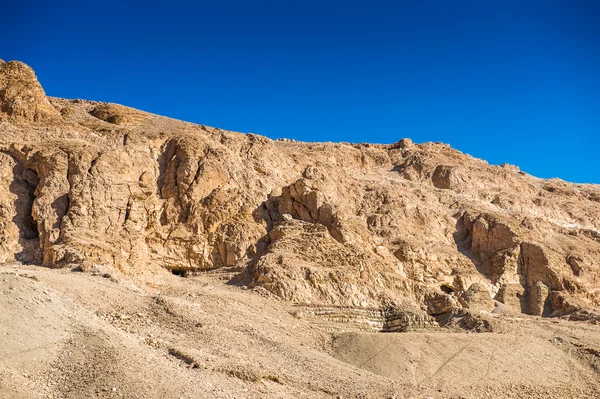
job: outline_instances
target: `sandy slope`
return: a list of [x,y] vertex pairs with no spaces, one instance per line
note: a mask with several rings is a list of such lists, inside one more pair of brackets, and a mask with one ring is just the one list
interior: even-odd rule
[[595,398],[600,390],[599,377],[600,328],[592,324],[507,315],[492,316],[495,333],[414,332],[410,333],[370,333],[357,331],[349,325],[316,323],[312,320],[293,317],[290,304],[263,293],[228,284],[228,275],[208,274],[185,278],[164,274],[164,284],[146,286],[120,277],[88,275],[84,273],[18,265],[3,265],[0,271],[0,397],[5,398],[205,398],[388,397],[480,398],[513,397]]

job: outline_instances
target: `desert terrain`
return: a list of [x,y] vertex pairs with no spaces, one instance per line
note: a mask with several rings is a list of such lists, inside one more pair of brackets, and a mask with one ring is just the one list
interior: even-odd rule
[[0,398],[600,398],[600,186],[536,178],[511,165],[492,165],[439,143],[416,143],[400,136],[396,144],[316,143],[278,140],[180,121],[115,104],[47,96],[32,69],[19,61],[0,62],[0,276]]

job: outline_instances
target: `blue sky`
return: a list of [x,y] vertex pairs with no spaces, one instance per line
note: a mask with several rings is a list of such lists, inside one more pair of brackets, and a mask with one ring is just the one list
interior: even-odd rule
[[538,177],[557,177],[576,182],[600,183],[600,2],[591,0],[417,1],[265,1],[127,2],[37,1],[11,2],[2,6],[3,37],[0,41],[0,59],[20,59],[34,68],[48,95],[115,102],[180,119],[238,131],[309,141],[338,141],[391,143],[408,136],[416,142],[440,141],[494,164],[511,163]]

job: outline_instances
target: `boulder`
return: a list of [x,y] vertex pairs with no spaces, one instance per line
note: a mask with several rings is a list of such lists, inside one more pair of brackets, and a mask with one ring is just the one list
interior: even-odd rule
[[461,295],[459,299],[460,303],[466,308],[472,311],[491,311],[495,308],[494,302],[489,290],[481,283],[474,283],[464,292]]

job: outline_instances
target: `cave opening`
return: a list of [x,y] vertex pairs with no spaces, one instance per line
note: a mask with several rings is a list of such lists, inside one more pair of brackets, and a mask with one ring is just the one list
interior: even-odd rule
[[172,269],[171,272],[174,275],[181,277],[186,277],[189,275],[189,271],[184,269]]
[[22,167],[21,163],[17,163],[13,171],[14,175],[14,179],[10,186],[10,191],[17,196],[14,204],[15,208],[15,214],[13,221],[19,229],[19,235],[21,240],[34,240],[39,238],[38,227],[33,215],[33,207],[35,199],[35,194],[39,181],[38,175],[34,170]]
[[451,294],[455,292],[455,291],[451,286],[447,285],[443,284],[445,285],[441,285],[440,290],[441,288],[441,291],[447,294]]

